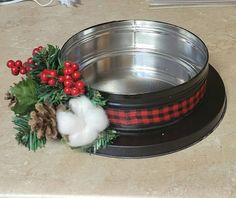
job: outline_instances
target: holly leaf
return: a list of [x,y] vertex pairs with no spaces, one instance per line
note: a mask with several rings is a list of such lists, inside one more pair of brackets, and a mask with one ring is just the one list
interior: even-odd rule
[[36,89],[35,82],[30,78],[26,78],[28,79],[23,79],[20,82],[10,89],[10,93],[14,96],[16,97],[16,103],[11,109],[15,114],[19,114],[22,115],[27,113],[34,109],[34,105],[35,105],[37,101]]

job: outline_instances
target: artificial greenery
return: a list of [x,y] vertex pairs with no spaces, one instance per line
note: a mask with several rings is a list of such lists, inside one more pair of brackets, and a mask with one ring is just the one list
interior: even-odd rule
[[30,74],[34,77],[36,77],[39,73],[43,71],[43,69],[56,69],[56,70],[61,68],[61,62],[59,57],[60,51],[60,50],[57,46],[47,45],[47,47],[43,48],[37,53],[33,55],[33,60],[35,64],[30,66],[33,68],[33,69],[31,73]]
[[20,82],[10,89],[10,94],[14,96],[16,99],[16,104],[10,109],[16,114],[24,115],[25,114],[28,112],[29,112],[34,109],[34,106],[37,101],[36,89],[36,85],[34,81],[30,78],[26,78],[28,79],[22,79]]
[[44,137],[40,139],[37,136],[37,135],[36,131],[31,131],[31,128],[28,123],[30,118],[29,115],[26,115],[22,116],[15,116],[13,120],[13,122],[15,125],[15,127],[14,127],[17,131],[16,135],[16,139],[18,142],[18,144],[21,144],[28,148],[30,150],[36,151],[38,148],[42,148],[46,143],[46,138]]
[[35,109],[35,104],[39,102],[40,103],[46,103],[54,105],[57,105],[61,103],[66,103],[71,98],[64,93],[62,88],[58,85],[54,87],[49,86],[45,84],[40,83],[39,74],[45,69],[55,69],[58,73],[62,73],[62,67],[61,62],[59,57],[60,49],[51,45],[48,45],[47,48],[43,48],[37,53],[33,55],[33,60],[34,64],[28,66],[33,69],[25,76],[28,78],[22,80],[17,84],[10,89],[10,94],[16,98],[16,102],[12,109],[16,115],[13,120],[13,122],[16,126],[15,128],[17,131],[16,135],[16,139],[18,143],[24,145],[30,150],[36,151],[38,148],[42,148],[46,143],[46,137],[40,138],[42,139],[37,138],[37,132],[32,130],[28,123],[30,118],[29,113]]
[[118,137],[118,135],[116,131],[112,129],[107,129],[105,130],[99,134],[99,137],[91,144],[83,147],[80,149],[84,150],[89,153],[96,153],[98,150],[106,148],[109,144],[112,144],[114,140]]
[[61,60],[60,59],[60,50],[57,46],[47,45],[47,48],[44,48],[33,56],[34,65],[31,65],[32,69],[32,70],[29,74],[30,77],[35,80],[37,90],[38,102],[44,102],[55,105],[58,105],[62,103],[64,104],[68,102],[71,97],[67,95],[64,93],[62,85],[58,83],[54,86],[53,87],[46,84],[43,84],[40,82],[39,75],[44,69],[56,70],[58,75],[62,75],[63,71],[63,67],[64,67]]
[[87,94],[89,98],[92,102],[94,105],[103,107],[104,106],[106,105],[107,101],[101,94],[99,91],[95,90],[90,87],[87,87]]
[[[45,147],[46,141],[46,137],[38,138],[37,135],[37,131],[33,130],[29,124],[30,117],[30,113],[35,110],[35,103],[45,103],[51,105],[56,108],[60,104],[67,106],[69,101],[73,96],[66,94],[63,89],[63,85],[57,82],[54,86],[42,83],[40,79],[40,75],[45,69],[52,70],[56,70],[57,75],[63,75],[64,63],[60,58],[60,49],[51,45],[47,45],[47,47],[43,48],[39,51],[33,55],[33,63],[28,63],[27,66],[31,68],[30,72],[26,74],[26,78],[21,80],[19,83],[10,88],[9,95],[8,99],[12,99],[15,105],[10,108],[14,111],[15,115],[13,122],[17,131],[16,135],[16,139],[18,143],[23,145],[29,149],[35,151],[39,148]],[[111,144],[118,135],[115,130],[108,129],[100,133],[99,137],[91,144],[80,148],[90,153],[96,153],[100,149],[107,147],[107,145]],[[106,106],[107,101],[100,93],[100,92],[89,87],[85,87],[87,88],[86,94],[93,104],[103,107]]]
[[57,86],[52,87],[48,85],[44,85],[40,84],[38,85],[37,86],[38,98],[38,102],[45,102],[49,104],[55,105],[56,106],[60,104],[66,104],[72,97],[73,96],[66,95],[61,87],[57,85]]

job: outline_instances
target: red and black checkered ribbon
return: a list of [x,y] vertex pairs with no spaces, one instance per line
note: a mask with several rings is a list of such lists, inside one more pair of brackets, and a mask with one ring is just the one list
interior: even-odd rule
[[157,124],[163,124],[180,118],[184,116],[194,109],[196,106],[204,96],[206,88],[206,82],[203,83],[203,84],[198,91],[197,91],[190,97],[178,102],[162,106],[150,108],[134,109],[124,110],[126,109],[120,109],[110,108],[106,109],[106,110],[110,123],[114,125],[127,126],[131,126]]

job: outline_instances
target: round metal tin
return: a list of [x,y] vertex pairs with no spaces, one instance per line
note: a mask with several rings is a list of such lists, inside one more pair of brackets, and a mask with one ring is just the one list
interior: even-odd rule
[[[97,25],[81,31],[70,38],[63,46],[61,52],[61,57],[65,60],[71,60],[80,64],[80,69],[84,79],[89,86],[99,91],[108,99],[107,108],[115,108],[129,110],[144,108],[154,108],[163,105],[168,105],[189,97],[198,89],[203,85],[207,78],[208,70],[208,51],[201,39],[192,33],[184,29],[174,25],[155,21],[135,20],[127,20],[125,21],[115,21]],[[119,126],[113,123],[113,127],[117,129],[136,130],[159,127],[162,125],[153,123],[135,127]]]
[[182,28],[169,24],[155,21],[133,20],[115,21],[91,27],[76,34],[67,41],[61,50],[62,58],[77,62],[79,63],[82,74],[87,83],[93,88],[102,92],[119,95],[134,95],[159,92],[165,90],[176,87],[179,85],[186,84],[190,81],[200,77],[199,73],[207,73],[208,65],[208,52],[206,46],[197,36]]
[[115,157],[134,158],[155,156],[173,152],[185,148],[202,139],[213,131],[223,117],[226,107],[226,98],[224,85],[221,78],[214,68],[208,65],[208,51],[201,39],[192,33],[184,29],[174,25],[155,21],[133,20],[127,20],[125,21],[115,21],[97,25],[81,31],[70,38],[64,45],[61,51],[61,56],[64,60],[68,60],[76,62],[80,64],[80,69],[87,84],[94,89],[99,90],[102,95],[108,99],[107,108],[120,109],[129,111],[146,108],[168,107],[180,101],[186,101],[206,85],[206,90],[204,90],[204,96],[194,108],[179,119],[173,119],[169,120],[163,124],[150,124],[139,126],[129,126],[112,125],[117,131],[120,136],[110,145],[105,149],[101,150],[96,154]]

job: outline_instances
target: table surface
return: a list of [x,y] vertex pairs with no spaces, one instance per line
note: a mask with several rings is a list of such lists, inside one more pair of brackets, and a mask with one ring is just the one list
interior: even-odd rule
[[[52,7],[42,8],[32,2],[28,2],[0,7],[0,80],[0,180],[0,197],[27,196],[43,196],[53,195],[104,196],[143,197],[147,196],[160,197],[228,197],[236,197],[236,118],[236,88],[236,7],[223,7],[150,9],[145,0],[118,0],[114,1],[106,0],[83,0],[78,7],[68,8],[60,6],[56,1]],[[29,57],[32,48],[49,43],[60,46],[71,36],[84,28],[103,22],[122,19],[144,19],[165,21],[185,28],[200,36],[209,48],[210,62],[220,74],[225,83],[228,100],[228,107],[224,119],[214,132],[202,141],[189,148],[176,153],[154,158],[140,159],[115,159],[81,153],[59,143],[49,142],[45,148],[35,152],[30,152],[22,146],[18,146],[14,138],[15,134],[11,120],[13,115],[7,106],[7,101],[2,100],[11,83],[19,81],[20,77],[12,77],[5,65],[7,59],[25,59]]]

